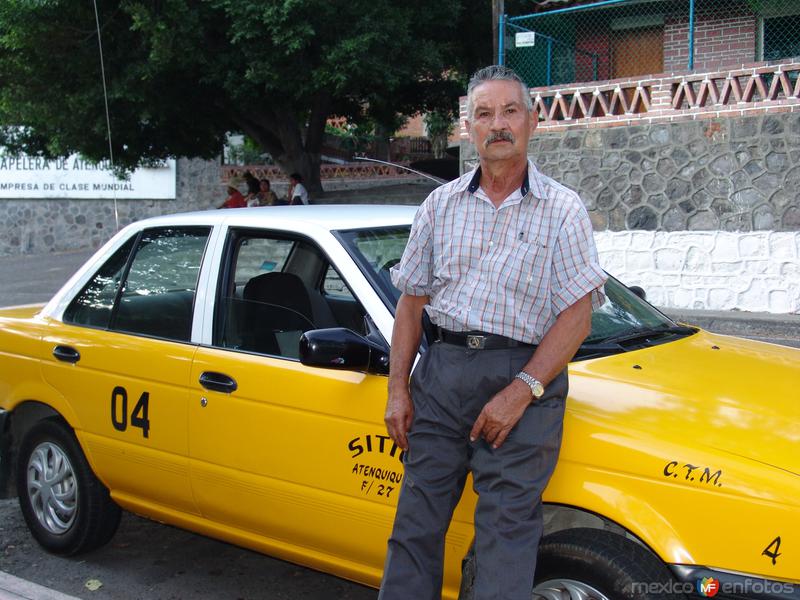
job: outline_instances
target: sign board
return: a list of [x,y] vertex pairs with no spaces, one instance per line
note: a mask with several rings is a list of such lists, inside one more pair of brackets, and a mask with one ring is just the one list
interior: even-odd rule
[[78,199],[176,199],[176,164],[174,159],[166,160],[160,168],[140,168],[133,172],[127,180],[117,179],[112,173],[108,161],[95,164],[76,154],[65,158],[47,159],[40,157],[21,155],[8,155],[0,148],[0,198],[51,199],[55,198]]
[[515,35],[515,44],[517,48],[524,47],[530,47],[535,45],[536,32],[517,32]]

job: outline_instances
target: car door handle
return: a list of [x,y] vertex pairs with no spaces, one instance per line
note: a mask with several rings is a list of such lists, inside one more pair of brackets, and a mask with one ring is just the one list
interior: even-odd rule
[[78,362],[80,359],[80,353],[75,349],[69,346],[58,345],[53,348],[52,355],[58,360],[63,362],[74,363]]
[[199,382],[204,388],[215,391],[226,393],[233,393],[237,388],[237,382],[229,376],[221,373],[213,372],[203,372],[199,378]]

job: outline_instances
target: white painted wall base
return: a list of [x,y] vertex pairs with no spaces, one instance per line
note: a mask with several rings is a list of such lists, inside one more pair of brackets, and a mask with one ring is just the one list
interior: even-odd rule
[[643,286],[650,302],[661,307],[710,310],[735,310],[780,313],[800,313],[800,232],[746,232],[690,231],[668,232],[630,231],[622,232],[603,231],[594,233],[602,266],[625,284]]

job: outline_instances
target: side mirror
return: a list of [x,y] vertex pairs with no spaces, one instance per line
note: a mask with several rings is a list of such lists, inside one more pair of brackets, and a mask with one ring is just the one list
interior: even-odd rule
[[632,286],[628,286],[628,289],[637,296],[643,300],[646,300],[646,293],[645,291],[642,287],[634,285]]
[[324,368],[340,369],[386,375],[389,371],[389,354],[384,347],[346,328],[330,328],[307,331],[301,336],[299,344],[299,353],[301,363],[308,366]]

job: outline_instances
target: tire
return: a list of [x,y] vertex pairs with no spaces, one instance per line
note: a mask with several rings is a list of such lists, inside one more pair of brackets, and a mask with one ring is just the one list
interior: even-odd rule
[[686,600],[686,596],[676,590],[676,581],[664,563],[644,547],[619,535],[607,531],[587,528],[579,528],[559,531],[544,537],[541,542],[536,570],[533,597],[548,600],[616,600],[625,599],[648,600]]
[[111,499],[108,490],[94,475],[72,430],[61,420],[45,419],[33,426],[22,440],[17,463],[17,489],[21,510],[32,535],[43,548],[52,553],[67,556],[89,551],[106,544],[113,536],[119,524],[121,510]]

